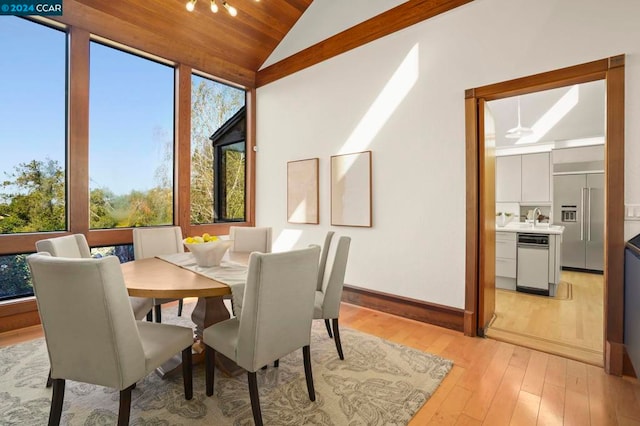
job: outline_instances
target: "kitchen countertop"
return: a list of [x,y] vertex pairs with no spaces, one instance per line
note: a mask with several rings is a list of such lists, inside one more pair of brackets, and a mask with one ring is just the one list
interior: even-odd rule
[[562,235],[564,231],[565,227],[557,225],[550,225],[546,223],[539,224],[534,227],[532,223],[516,222],[510,222],[504,226],[500,226],[496,225],[496,232],[509,232],[532,233],[550,234],[557,235]]

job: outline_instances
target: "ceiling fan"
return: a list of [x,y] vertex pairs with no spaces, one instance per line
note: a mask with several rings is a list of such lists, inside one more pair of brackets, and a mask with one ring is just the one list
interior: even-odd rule
[[521,124],[520,96],[518,96],[517,101],[517,105],[518,119],[517,126],[508,130],[505,137],[511,139],[518,139],[533,134],[533,130],[527,127],[523,127]]

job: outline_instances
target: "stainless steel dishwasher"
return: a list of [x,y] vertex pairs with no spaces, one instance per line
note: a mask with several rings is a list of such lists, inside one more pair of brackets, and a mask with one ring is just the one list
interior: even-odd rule
[[518,233],[517,242],[517,268],[516,291],[545,295],[549,296],[548,268],[549,262],[549,236],[545,234],[527,233]]

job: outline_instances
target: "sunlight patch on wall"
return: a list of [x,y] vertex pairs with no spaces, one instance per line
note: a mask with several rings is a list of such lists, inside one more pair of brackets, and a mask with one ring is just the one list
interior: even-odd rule
[[364,116],[338,152],[340,154],[358,152],[366,150],[374,138],[415,84],[419,75],[419,45],[416,43],[410,50]]
[[283,229],[280,233],[276,238],[273,244],[272,249],[273,252],[280,252],[292,250],[295,246],[299,240],[302,235],[302,230],[287,229]]
[[305,223],[305,219],[307,216],[307,204],[305,200],[302,200],[295,209],[294,211],[290,216],[288,220],[292,222]]
[[533,134],[519,139],[514,144],[524,144],[535,143],[541,140],[546,134],[551,129],[578,104],[579,98],[579,85],[574,85],[571,89],[556,102],[532,127]]

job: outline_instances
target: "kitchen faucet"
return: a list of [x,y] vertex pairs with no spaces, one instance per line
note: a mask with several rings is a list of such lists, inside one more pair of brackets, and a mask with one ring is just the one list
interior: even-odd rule
[[534,228],[539,222],[539,216],[541,215],[541,211],[539,207],[536,207],[533,211],[533,224]]

